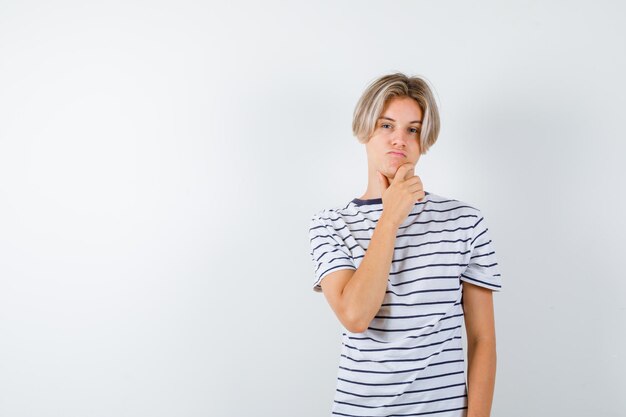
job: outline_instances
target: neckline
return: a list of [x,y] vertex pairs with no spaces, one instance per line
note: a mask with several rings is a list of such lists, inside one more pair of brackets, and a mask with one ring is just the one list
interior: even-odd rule
[[[358,206],[382,204],[382,197],[378,197],[380,198],[365,199],[353,198],[351,202]],[[425,191],[425,196],[428,196],[430,193],[427,191]]]

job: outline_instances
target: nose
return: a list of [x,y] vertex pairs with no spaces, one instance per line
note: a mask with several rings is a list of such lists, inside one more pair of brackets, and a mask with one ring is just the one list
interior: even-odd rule
[[395,146],[402,146],[402,147],[406,146],[408,139],[408,134],[405,132],[400,131],[396,131],[393,136],[392,139],[392,145]]

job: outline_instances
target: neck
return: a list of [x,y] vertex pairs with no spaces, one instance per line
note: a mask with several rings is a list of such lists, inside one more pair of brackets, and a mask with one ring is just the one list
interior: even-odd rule
[[[377,170],[368,170],[368,183],[367,188],[365,192],[359,199],[363,199],[363,200],[367,199],[382,198],[382,191],[379,180]],[[392,182],[393,178],[387,177],[387,181],[390,183]]]

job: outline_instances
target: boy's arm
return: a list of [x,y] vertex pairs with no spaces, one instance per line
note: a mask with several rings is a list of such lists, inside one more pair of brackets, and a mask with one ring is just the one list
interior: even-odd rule
[[468,354],[468,410],[467,417],[490,417],[495,383],[496,367],[496,350],[495,327],[492,290],[465,282],[463,282],[463,306],[465,318],[465,325],[467,332]]
[[386,291],[397,231],[399,226],[385,217],[383,213],[377,224],[362,262],[356,270],[341,270],[331,273],[324,278],[320,284],[328,302],[338,318],[348,331],[355,333],[360,333],[366,330],[372,320],[381,307]]

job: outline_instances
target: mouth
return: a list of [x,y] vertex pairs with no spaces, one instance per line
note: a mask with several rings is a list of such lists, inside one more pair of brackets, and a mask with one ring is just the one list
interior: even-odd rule
[[403,153],[399,152],[390,152],[387,154],[393,155],[391,156],[405,157],[405,155]]

